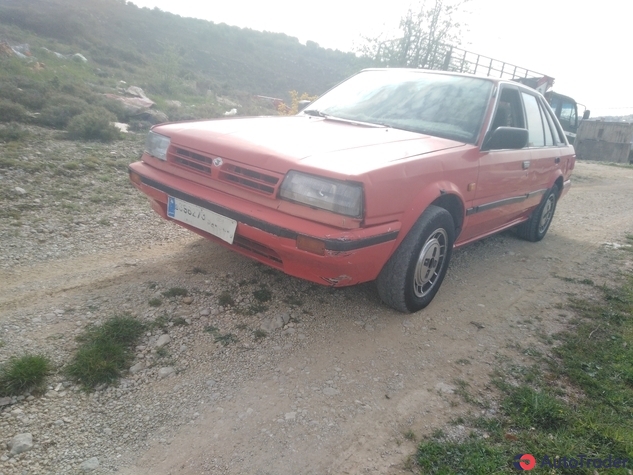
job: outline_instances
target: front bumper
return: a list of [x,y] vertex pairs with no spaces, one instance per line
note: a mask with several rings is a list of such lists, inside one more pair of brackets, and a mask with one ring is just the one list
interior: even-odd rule
[[[335,286],[346,286],[374,280],[393,251],[400,228],[400,223],[389,223],[368,228],[340,229],[310,220],[311,209],[306,207],[305,217],[292,216],[272,208],[201,185],[154,168],[140,161],[130,165],[129,170],[132,183],[149,198],[153,209],[166,220],[175,221],[167,216],[167,202],[170,195],[238,221],[234,241],[230,244],[204,231],[179,221],[176,223],[206,238],[270,266],[277,268],[290,275],[324,285]],[[297,240],[306,237],[322,242],[322,255],[298,248]]]

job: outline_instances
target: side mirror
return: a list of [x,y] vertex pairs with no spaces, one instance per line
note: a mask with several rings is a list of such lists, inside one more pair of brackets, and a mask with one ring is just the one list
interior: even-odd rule
[[529,133],[527,129],[510,127],[498,127],[493,131],[488,133],[486,138],[483,143],[482,150],[522,149],[527,146],[529,138]]
[[298,112],[300,112],[308,106],[311,102],[310,100],[302,100],[298,102]]
[[583,114],[582,120],[586,120],[590,118],[590,110],[585,110]]

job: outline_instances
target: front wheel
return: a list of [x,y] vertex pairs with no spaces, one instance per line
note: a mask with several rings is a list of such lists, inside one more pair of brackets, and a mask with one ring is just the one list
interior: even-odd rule
[[442,208],[431,205],[420,217],[397,249],[384,266],[377,279],[378,292],[383,302],[393,308],[402,312],[414,312],[420,310],[429,304],[437,293],[446,273],[452,252],[455,235],[455,227],[452,217],[449,212]]
[[556,207],[558,195],[558,186],[553,186],[545,195],[541,203],[533,212],[528,220],[517,227],[517,232],[520,237],[531,242],[536,242],[542,240],[548,230],[553,218]]

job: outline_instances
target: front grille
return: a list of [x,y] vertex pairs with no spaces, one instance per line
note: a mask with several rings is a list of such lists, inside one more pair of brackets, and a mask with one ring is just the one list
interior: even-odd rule
[[261,172],[254,169],[232,163],[226,159],[221,159],[219,168],[213,165],[213,161],[219,157],[212,155],[205,155],[182,148],[177,147],[171,155],[171,161],[190,170],[198,172],[208,176],[213,176],[213,168],[217,174],[217,178],[221,181],[227,182],[237,186],[269,196],[273,196],[281,177]]
[[279,181],[278,177],[269,175],[241,166],[231,164],[227,164],[222,167],[220,175],[220,180],[230,182],[271,196],[275,191],[275,187]]
[[180,148],[176,148],[173,157],[173,161],[188,168],[207,174],[211,175],[211,166],[213,159],[212,157],[208,157],[197,153]]

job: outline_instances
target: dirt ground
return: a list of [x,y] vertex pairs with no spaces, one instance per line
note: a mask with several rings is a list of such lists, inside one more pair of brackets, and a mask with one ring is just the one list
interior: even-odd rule
[[[0,272],[0,317],[32,314],[72,302],[102,301],[143,315],[139,302],[148,300],[144,285],[153,280],[163,289],[175,283],[187,288],[220,288],[223,282],[241,282],[256,275],[274,294],[286,285],[303,303],[288,307],[290,322],[259,342],[244,337],[238,346],[221,348],[200,331],[187,336],[179,371],[171,377],[150,379],[140,390],[138,400],[156,399],[157,410],[178,413],[158,426],[143,426],[140,445],[119,444],[118,473],[131,475],[156,474],[405,474],[406,458],[415,451],[415,442],[404,435],[410,431],[419,439],[458,415],[477,410],[454,393],[458,381],[466,381],[474,398],[486,398],[495,395],[488,385],[490,374],[500,358],[512,358],[518,365],[526,361],[526,348],[542,347],[543,336],[562,330],[572,315],[562,307],[568,296],[590,291],[569,279],[590,279],[599,284],[613,280],[614,253],[620,252],[610,243],[623,243],[625,234],[633,232],[633,169],[579,162],[574,174],[572,190],[560,203],[548,235],[540,244],[521,241],[510,231],[456,251],[447,276],[437,297],[427,309],[412,315],[397,314],[380,303],[372,284],[337,290],[305,286],[288,277],[262,272],[261,266],[185,232],[169,242],[141,243],[81,256],[20,265]],[[196,294],[194,303],[173,308],[206,319],[203,324],[230,325],[230,315],[220,308],[217,313],[203,294]],[[281,302],[266,315],[241,316],[242,327],[256,328],[267,318],[285,310]],[[61,322],[59,327],[41,328],[30,337],[35,341],[65,326]],[[108,413],[105,418],[124,418],[126,413]],[[175,347],[179,333],[173,332],[171,345]],[[205,273],[191,273],[193,268],[204,268]]]

